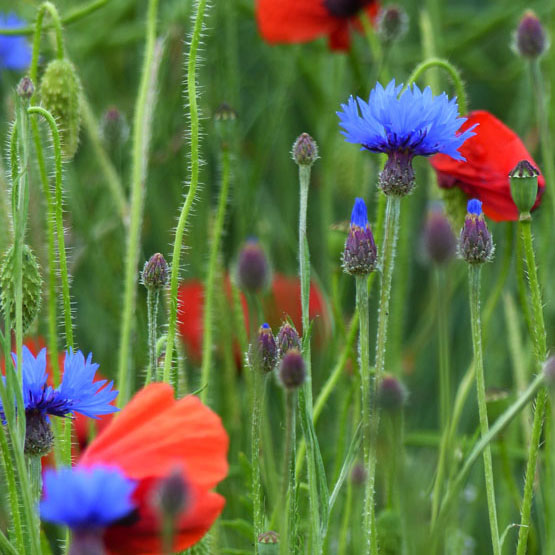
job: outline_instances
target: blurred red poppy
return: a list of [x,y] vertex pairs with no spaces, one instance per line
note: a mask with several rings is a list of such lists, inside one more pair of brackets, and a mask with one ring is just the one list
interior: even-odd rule
[[[189,280],[182,283],[179,288],[178,299],[178,314],[179,330],[189,356],[193,362],[198,364],[202,358],[203,316],[203,284],[198,280]],[[262,302],[265,321],[269,323],[272,328],[277,328],[287,316],[291,318],[297,330],[302,334],[302,317],[300,299],[300,283],[298,277],[289,277],[276,273],[273,277],[272,285],[270,291],[262,297]],[[318,342],[329,333],[329,321],[327,309],[321,292],[316,284],[312,281],[309,302],[309,312],[311,320],[316,318],[314,329],[315,339]],[[247,329],[249,325],[246,299],[241,295],[242,306]],[[227,298],[231,297],[229,289],[229,278],[226,278]],[[238,356],[239,362],[242,357]]]
[[260,32],[264,40],[270,43],[295,43],[311,41],[322,36],[328,36],[329,47],[334,50],[348,50],[350,43],[350,32],[352,28],[360,28],[359,14],[363,9],[372,20],[377,16],[379,5],[376,0],[257,0],[256,7],[257,20]]
[[104,539],[108,553],[115,555],[158,555],[162,553],[161,538],[161,522],[153,501],[161,480],[179,471],[187,488],[187,504],[184,513],[177,521],[173,549],[179,552],[198,542],[210,528],[223,509],[226,499],[211,490],[227,475],[228,465],[227,461],[228,437],[219,417],[196,397],[190,395],[175,401],[172,387],[162,382],[150,385],[139,391],[110,424],[88,447],[78,462],[79,466],[92,467],[98,465],[118,468],[126,477],[139,482],[132,498],[137,508],[131,516],[107,528]]
[[[527,160],[537,168],[537,165],[518,136],[509,128],[488,111],[476,111],[469,114],[467,121],[460,127],[460,133],[475,124],[479,124],[476,130],[476,135],[467,140],[459,149],[466,161],[457,161],[447,155],[437,154],[431,158],[431,163],[436,171],[440,187],[447,188],[458,187],[470,198],[476,198],[483,202],[482,209],[489,218],[496,221],[518,220],[518,211],[512,199],[508,174],[522,160]],[[539,206],[545,187],[545,179],[540,175],[538,182],[538,192],[534,209]]]

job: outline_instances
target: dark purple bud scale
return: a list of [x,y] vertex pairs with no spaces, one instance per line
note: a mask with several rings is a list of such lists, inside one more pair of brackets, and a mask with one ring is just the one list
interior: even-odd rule
[[301,350],[301,344],[299,336],[295,328],[290,324],[286,322],[281,327],[278,333],[277,339],[277,343],[279,352],[279,357],[282,358],[289,351],[293,349]]
[[401,151],[394,151],[388,154],[388,159],[383,169],[379,175],[378,187],[387,195],[404,196],[410,193],[413,189],[415,185],[415,177],[412,165],[412,158],[411,154]]
[[542,55],[547,48],[548,44],[546,33],[542,24],[533,11],[527,11],[522,18],[517,28],[516,35],[516,48],[519,54],[526,58],[534,59]]
[[33,409],[25,411],[26,424],[26,428],[24,450],[25,454],[31,456],[40,457],[44,456],[50,452],[54,443],[54,436],[50,425],[45,414],[41,410]]
[[248,355],[249,365],[255,370],[259,370],[265,373],[271,372],[274,368],[277,362],[278,350],[277,344],[269,324],[265,323],[260,327],[259,332],[254,344],[250,344]]
[[371,229],[368,225],[363,228],[356,225],[351,224],[345,246],[343,256],[343,267],[346,272],[352,275],[366,275],[375,270],[377,261],[377,249]]
[[304,360],[301,354],[296,348],[287,352],[283,358],[280,367],[279,375],[282,385],[288,390],[293,390],[301,386],[304,382],[306,378],[306,368]]
[[256,239],[253,239],[248,241],[239,254],[237,269],[237,278],[239,287],[245,291],[252,293],[258,292],[265,288],[269,282],[270,272],[269,264],[266,256],[262,248]]
[[323,0],[324,5],[330,14],[336,17],[343,18],[353,17],[364,7],[370,4],[372,0]]
[[494,250],[492,238],[482,214],[481,213],[481,203],[473,199],[468,202],[469,210],[467,215],[460,235],[459,246],[459,253],[462,258],[470,264],[480,264],[491,260]]
[[423,245],[426,256],[430,261],[440,265],[446,263],[456,255],[457,242],[449,221],[441,209],[432,209],[428,214],[423,232]]

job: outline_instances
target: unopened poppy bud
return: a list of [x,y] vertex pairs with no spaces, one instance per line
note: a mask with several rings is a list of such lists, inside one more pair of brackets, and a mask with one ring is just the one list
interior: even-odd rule
[[543,374],[545,383],[548,387],[553,388],[555,387],[555,356],[550,356],[544,364],[543,369]]
[[163,518],[174,520],[180,516],[186,508],[189,500],[189,489],[180,471],[176,469],[170,474],[159,482],[158,486],[154,494],[154,498],[153,502],[155,507]]
[[111,106],[106,110],[102,116],[100,124],[100,135],[106,146],[110,150],[121,148],[128,140],[130,132],[129,126],[125,116],[117,107]]
[[276,555],[279,553],[279,549],[280,537],[278,533],[274,531],[269,531],[264,533],[263,533],[258,536],[258,553],[261,555]]
[[299,166],[304,165],[311,166],[318,158],[318,149],[317,144],[311,136],[307,133],[302,133],[294,142],[292,150],[292,158]]
[[55,117],[60,133],[63,158],[71,159],[77,150],[79,141],[79,131],[81,120],[80,104],[81,86],[74,66],[68,59],[57,59],[50,62],[46,68],[40,84],[40,94],[43,106]]
[[250,239],[241,250],[239,254],[237,268],[237,278],[239,287],[245,291],[251,293],[256,293],[266,288],[270,279],[270,269],[268,260],[264,251],[256,239]]
[[259,332],[254,344],[250,344],[248,356],[250,366],[255,370],[259,369],[265,373],[271,372],[274,368],[277,362],[278,348],[273,334],[269,324],[265,323],[259,328]]
[[343,256],[343,267],[346,272],[352,275],[366,275],[372,272],[376,268],[377,256],[377,250],[373,235],[368,222],[367,209],[363,199],[361,198],[356,198],[353,208],[348,236],[345,245]]
[[[29,246],[23,244],[22,261],[22,314],[23,332],[26,332],[40,311],[42,280],[40,273],[38,261]],[[15,253],[13,245],[5,254],[0,269],[0,298],[5,319],[9,312],[11,328],[15,330],[16,320],[15,297]]]
[[223,150],[228,150],[232,139],[234,125],[237,118],[237,113],[228,103],[222,103],[216,110],[214,114],[215,126],[216,131],[220,139],[221,146]]
[[279,373],[280,380],[285,389],[289,390],[293,390],[301,386],[304,382],[306,378],[306,368],[304,360],[299,350],[294,349],[287,352],[281,361]]
[[523,57],[533,59],[537,58],[544,53],[548,46],[548,42],[545,30],[541,22],[533,11],[527,10],[523,16],[516,30],[515,45],[517,52]]
[[434,263],[439,265],[447,263],[455,256],[456,252],[457,242],[448,219],[441,208],[433,207],[428,213],[425,224],[422,237],[422,242],[426,258]]
[[51,451],[54,441],[54,436],[46,416],[41,410],[33,409],[25,411],[26,424],[26,428],[24,450],[25,454],[36,457],[43,457]]
[[158,290],[162,289],[167,285],[169,277],[169,267],[163,255],[159,253],[156,253],[146,262],[142,274],[142,282],[147,289]]
[[408,399],[408,392],[403,383],[393,376],[385,376],[379,386],[377,395],[379,404],[382,409],[389,412],[396,412],[403,408]]
[[520,220],[527,220],[531,219],[530,212],[535,203],[538,189],[538,181],[539,171],[531,163],[526,160],[521,160],[509,174],[512,198],[520,213]]
[[35,88],[33,83],[29,77],[25,75],[19,82],[16,91],[19,97],[29,100],[32,97],[35,91]]
[[405,11],[399,6],[395,5],[391,5],[381,9],[378,16],[377,23],[377,32],[383,42],[390,43],[402,37],[407,32],[408,26],[408,17]]
[[463,227],[461,231],[459,243],[459,253],[462,258],[470,264],[480,264],[491,260],[493,256],[494,248],[491,234],[488,229],[482,213],[482,203],[476,199],[468,200],[467,213]]
[[296,330],[292,325],[287,322],[283,323],[278,332],[277,341],[280,359],[289,351],[293,349],[301,350],[301,345],[299,336]]

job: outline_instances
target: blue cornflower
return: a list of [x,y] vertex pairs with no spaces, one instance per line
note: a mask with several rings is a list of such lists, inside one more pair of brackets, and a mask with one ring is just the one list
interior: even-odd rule
[[434,97],[429,86],[423,92],[414,84],[402,93],[403,84],[396,85],[394,79],[384,88],[379,82],[371,92],[368,102],[350,97],[347,104],[341,105],[343,111],[337,112],[346,142],[361,144],[363,150],[388,154],[388,161],[380,177],[380,187],[388,194],[405,195],[414,187],[414,175],[411,162],[414,156],[430,156],[437,153],[446,154],[457,160],[465,160],[458,150],[467,139],[473,135],[474,126],[462,133],[457,132],[466,119],[459,116],[458,106],[456,99],[449,100],[445,93]]
[[[0,35],[0,69],[7,69],[19,71],[25,70],[29,66],[31,59],[31,50],[25,37],[21,36],[8,36]],[[5,29],[15,29],[25,26],[25,22],[21,20],[14,14],[7,14],[9,15],[0,14],[0,28]]]
[[43,520],[67,526],[75,530],[98,530],[106,527],[115,521],[127,516],[136,508],[131,498],[137,484],[123,474],[121,470],[115,467],[95,466],[90,468],[77,466],[72,468],[68,467],[57,470],[47,469],[44,474],[44,498],[40,504],[40,515]]
[[352,275],[367,275],[375,269],[377,264],[377,250],[373,235],[368,222],[367,209],[365,202],[362,198],[356,198],[352,212],[349,233],[347,237],[343,254],[343,266],[345,271]]
[[482,214],[482,203],[480,200],[476,199],[470,199],[467,204],[467,212],[474,215],[479,216]]
[[[35,358],[27,347],[23,345],[21,369],[17,363],[17,357],[13,353],[14,362],[22,374],[22,393],[26,419],[26,430],[25,451],[29,454],[41,456],[49,452],[53,439],[48,417],[50,415],[63,417],[78,412],[92,418],[120,410],[110,404],[117,396],[118,392],[112,389],[113,382],[107,384],[107,380],[93,381],[99,365],[92,362],[92,353],[85,359],[83,352],[70,350],[66,352],[62,382],[59,387],[53,388],[47,384],[46,360],[46,349],[42,349]],[[2,414],[2,407],[0,402],[0,414]]]

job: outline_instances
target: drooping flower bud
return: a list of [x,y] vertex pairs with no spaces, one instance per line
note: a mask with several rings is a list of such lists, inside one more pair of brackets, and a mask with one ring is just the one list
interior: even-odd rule
[[480,264],[491,260],[493,256],[494,248],[491,234],[488,229],[482,213],[482,203],[476,199],[472,199],[468,201],[466,218],[460,235],[459,244],[459,254],[465,261],[471,264]]
[[299,336],[295,328],[290,324],[290,323],[287,322],[283,323],[278,332],[277,341],[279,353],[279,357],[283,358],[285,354],[289,351],[293,349],[301,350],[301,344]]
[[100,123],[100,135],[107,148],[110,152],[123,146],[129,138],[130,130],[126,117],[117,107],[111,106],[103,113]]
[[279,377],[282,384],[287,390],[295,390],[303,384],[306,378],[306,368],[304,360],[299,350],[294,349],[287,352],[280,363]]
[[515,43],[516,51],[523,57],[531,59],[537,58],[545,52],[548,46],[548,40],[543,25],[533,11],[527,10],[524,14],[517,28],[515,38]]
[[264,374],[272,371],[276,365],[278,353],[278,348],[273,334],[269,324],[265,323],[259,329],[258,335],[254,343],[250,345],[248,355],[249,364],[255,370],[260,369]]
[[402,7],[395,5],[391,5],[385,7],[380,10],[377,20],[377,31],[379,36],[384,43],[390,43],[403,37],[408,30],[408,16]]
[[32,97],[35,91],[35,88],[33,83],[29,77],[25,75],[19,82],[16,91],[19,97],[29,100]]
[[400,151],[394,151],[389,154],[384,168],[379,175],[378,187],[387,195],[404,196],[410,193],[413,189],[415,185],[415,177],[412,162],[413,155]]
[[427,216],[422,236],[423,249],[427,259],[438,265],[444,264],[450,261],[456,254],[457,241],[450,224],[442,208],[435,206],[430,209]]
[[142,282],[147,289],[156,290],[161,290],[167,285],[169,278],[169,268],[164,256],[160,253],[156,253],[146,262],[142,274]]
[[273,531],[270,531],[263,533],[258,536],[258,553],[261,555],[278,555],[279,551],[280,536],[277,532]]
[[311,166],[318,158],[318,149],[317,144],[311,136],[307,133],[302,133],[295,141],[292,148],[292,158],[299,166],[304,165]]
[[81,85],[74,66],[68,59],[57,59],[50,62],[46,68],[40,84],[40,94],[43,106],[55,117],[60,133],[63,158],[71,159],[77,150],[79,141],[79,131],[81,120],[80,103]]
[[270,269],[268,260],[264,251],[256,239],[249,239],[239,254],[237,266],[237,279],[239,287],[245,291],[251,293],[256,293],[266,288],[270,280]]
[[530,212],[535,203],[538,189],[538,181],[539,171],[531,163],[526,160],[521,160],[509,174],[511,191],[512,198],[520,213],[519,220],[531,220]]
[[[40,311],[42,279],[40,273],[38,262],[35,256],[29,246],[23,244],[22,261],[22,312],[23,332],[26,332]],[[5,319],[9,311],[12,330],[15,329],[16,322],[15,295],[15,254],[13,246],[5,253],[0,269],[0,287],[1,291],[0,298]]]
[[373,235],[368,222],[367,209],[363,199],[361,198],[356,198],[353,208],[348,236],[345,245],[343,256],[343,266],[345,271],[352,275],[366,275],[372,272],[376,268],[377,256],[377,250]]
[[37,457],[43,457],[51,451],[54,441],[54,435],[51,429],[50,423],[48,422],[46,414],[36,408],[25,412],[26,424],[24,451],[26,455]]
[[408,400],[408,392],[403,383],[393,376],[385,376],[379,385],[377,396],[380,407],[384,410],[392,413],[401,410]]
[[190,495],[189,489],[187,484],[183,478],[182,473],[179,469],[176,469],[160,481],[154,494],[153,502],[154,506],[162,517],[173,521],[179,517],[185,510],[189,501]]

